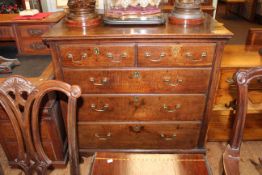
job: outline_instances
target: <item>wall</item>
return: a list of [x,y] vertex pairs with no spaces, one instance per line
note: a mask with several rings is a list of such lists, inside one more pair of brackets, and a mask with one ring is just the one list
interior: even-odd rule
[[51,12],[60,11],[64,9],[62,8],[57,8],[56,5],[56,0],[41,0],[42,7],[44,12]]

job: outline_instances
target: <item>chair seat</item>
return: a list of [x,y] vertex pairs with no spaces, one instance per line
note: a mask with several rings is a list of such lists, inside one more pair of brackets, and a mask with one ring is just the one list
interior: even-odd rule
[[169,175],[206,175],[211,174],[210,169],[207,165],[206,159],[205,155],[201,154],[150,154],[128,153],[120,153],[104,152],[100,152],[95,155],[93,166],[91,172],[92,175],[162,175],[160,174]]

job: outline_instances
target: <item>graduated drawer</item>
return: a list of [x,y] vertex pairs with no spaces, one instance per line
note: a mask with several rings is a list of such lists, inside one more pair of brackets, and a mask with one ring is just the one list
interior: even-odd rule
[[161,95],[83,95],[80,101],[81,104],[78,113],[78,117],[79,121],[176,121],[174,120],[180,121],[201,120],[203,114],[205,103],[205,95],[172,95],[174,94],[166,95]]
[[152,70],[148,69],[118,70],[96,70],[98,69],[90,70],[67,69],[63,69],[64,81],[73,84],[77,84],[81,86],[83,94],[88,93],[115,93],[113,92],[122,93],[187,93],[205,93],[208,88],[210,73],[211,69],[208,68],[204,69],[156,69]]
[[164,66],[170,67],[171,66],[208,66],[212,65],[215,49],[215,44],[210,43],[206,44],[203,44],[183,43],[181,44],[139,44],[138,47],[138,65],[141,66],[149,66],[153,67]]
[[28,54],[49,54],[50,52],[46,45],[40,40],[42,39],[27,39],[29,40],[25,40],[21,41],[21,46],[20,46],[23,53]]
[[17,30],[20,34],[22,38],[32,38],[37,37],[37,38],[41,37],[44,33],[48,31],[49,27],[49,25],[20,25],[22,26],[17,26]]
[[121,124],[117,123],[113,124],[97,124],[81,123],[81,121],[78,125],[78,131],[79,143],[80,149],[108,149],[112,148],[117,149],[192,149],[196,147],[199,135],[200,127],[200,122],[188,123],[166,124]]
[[93,44],[94,45],[84,44],[71,45],[73,44],[69,45],[63,45],[59,46],[60,52],[61,53],[60,57],[62,65],[62,66],[75,67],[117,67],[134,66],[135,62],[135,48],[134,44],[120,44],[122,45],[112,44],[99,45]]

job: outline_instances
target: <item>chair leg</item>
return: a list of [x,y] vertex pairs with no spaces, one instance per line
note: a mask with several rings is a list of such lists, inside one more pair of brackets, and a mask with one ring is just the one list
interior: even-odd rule
[[3,175],[4,173],[1,163],[0,164],[0,174]]

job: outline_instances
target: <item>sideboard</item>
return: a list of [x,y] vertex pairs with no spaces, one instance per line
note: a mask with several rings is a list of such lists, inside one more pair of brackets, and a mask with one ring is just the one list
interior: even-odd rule
[[205,145],[207,126],[214,99],[214,94],[218,85],[218,75],[224,46],[228,39],[232,38],[232,33],[211,17],[206,14],[204,23],[196,26],[170,25],[167,21],[166,25],[152,26],[113,26],[102,24],[93,28],[71,28],[66,26],[62,20],[41,37],[50,46],[55,75],[56,79],[72,84],[80,85],[83,93],[78,103],[78,132],[80,152],[85,153],[104,150],[138,152],[185,152],[190,153],[205,152]]
[[65,16],[64,12],[56,12],[51,14],[45,18],[40,20],[16,20],[16,18],[20,15],[16,14],[0,14],[0,42],[13,41],[15,41],[18,50],[18,54],[21,55],[46,55],[50,54],[50,52],[46,45],[42,42],[41,37],[41,35],[45,33],[51,27],[58,22]]

